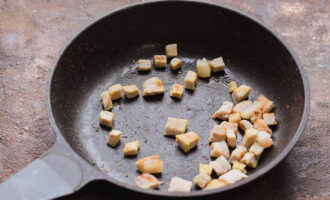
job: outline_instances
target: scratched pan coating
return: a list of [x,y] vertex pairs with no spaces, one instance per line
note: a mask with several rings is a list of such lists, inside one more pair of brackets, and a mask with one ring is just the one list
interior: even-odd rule
[[[262,175],[284,158],[296,142],[301,132],[306,104],[306,90],[301,72],[294,57],[283,43],[273,34],[257,22],[236,12],[217,6],[194,2],[155,2],[129,7],[109,15],[90,26],[75,38],[63,53],[58,62],[52,78],[50,91],[51,109],[57,127],[74,150],[89,163],[119,183],[123,183],[134,189],[134,179],[138,174],[133,163],[138,159],[155,154],[159,154],[164,161],[164,171],[158,177],[165,182],[160,188],[165,191],[172,176],[177,176],[191,181],[197,173],[199,163],[206,163],[210,162],[208,138],[211,128],[220,122],[211,119],[212,113],[219,108],[223,101],[232,101],[228,91],[227,83],[232,80],[253,87],[250,97],[253,101],[261,92],[276,103],[275,111],[278,125],[273,131],[274,146],[263,153],[258,168],[247,173],[252,177]],[[114,102],[113,112],[115,116],[113,128],[125,132],[120,144],[117,148],[109,148],[105,143],[106,137],[110,129],[101,127],[98,122],[98,114],[102,109],[99,95],[111,85],[119,83],[123,85],[136,84],[142,92],[142,83],[149,78],[158,76],[163,82],[166,90],[165,94],[149,98],[139,97],[132,100],[122,99]],[[188,70],[195,70],[196,60],[204,57],[208,59],[223,56],[226,66],[225,72],[215,74],[209,79],[199,79],[195,92],[185,91],[181,101],[172,99],[169,95],[170,86],[175,83],[182,83]],[[168,67],[164,70],[152,69],[150,73],[137,74],[133,61],[141,58],[150,59],[156,54],[165,54],[165,44],[178,43],[179,58],[184,61],[181,72],[172,72]],[[168,116],[187,119],[190,123],[188,130],[197,133],[202,137],[198,147],[187,153],[183,153],[178,147],[174,138],[162,136]],[[124,158],[122,152],[125,142],[139,140],[141,144],[140,152],[136,157]]]

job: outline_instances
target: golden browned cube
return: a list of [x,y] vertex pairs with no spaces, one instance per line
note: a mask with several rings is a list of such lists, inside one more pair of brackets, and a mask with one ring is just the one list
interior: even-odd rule
[[144,189],[153,189],[159,187],[163,182],[158,180],[156,177],[151,174],[147,173],[143,173],[135,178],[135,182],[138,187]]
[[252,89],[251,88],[251,87],[245,85],[241,85],[241,86],[235,89],[232,94],[232,97],[235,103],[238,103],[247,98]]
[[126,143],[124,148],[123,150],[124,156],[134,156],[138,154],[140,146],[140,142],[138,141],[134,141],[132,142]]
[[167,63],[167,59],[165,55],[154,55],[154,63],[157,68],[165,68]]
[[189,151],[195,147],[196,147],[200,140],[200,136],[197,134],[193,132],[187,132],[189,133],[178,135],[176,135],[176,141],[184,152],[188,152]]
[[241,117],[244,119],[250,119],[252,115],[256,112],[257,112],[261,109],[262,105],[261,103],[255,101],[255,102],[250,105],[248,105],[245,109],[240,112],[241,113]]
[[243,156],[247,153],[247,148],[241,145],[239,146],[236,148],[235,148],[231,154],[230,158],[233,162],[234,160],[237,161],[241,160]]
[[222,57],[217,57],[219,58],[216,58],[212,60],[209,62],[211,67],[212,72],[215,72],[224,71],[225,67],[225,64]]
[[235,113],[240,113],[253,103],[253,102],[249,100],[245,100],[243,101],[242,101],[234,106],[232,112]]
[[120,139],[123,134],[124,133],[118,130],[112,130],[108,135],[107,144],[112,147],[114,147],[119,143]]
[[204,189],[207,190],[219,188],[223,187],[229,184],[230,183],[228,183],[225,181],[217,179],[212,179],[207,185]]
[[179,119],[170,117],[169,116],[166,124],[165,127],[164,135],[168,136],[169,135],[175,135],[184,134],[189,124],[189,121],[184,119]]
[[217,157],[223,156],[228,159],[229,157],[229,149],[227,143],[224,141],[218,141],[220,142],[215,142],[210,145],[210,157],[216,158]]
[[211,180],[211,179],[210,175],[209,175],[205,173],[202,173],[198,174],[198,175],[194,177],[193,181],[198,187],[202,188],[206,187],[206,186]]
[[234,123],[239,123],[241,121],[241,117],[240,113],[232,113],[234,114],[229,114],[228,121]]
[[181,68],[182,64],[182,60],[178,58],[173,58],[170,62],[171,69],[173,70],[177,70]]
[[248,128],[253,128],[253,125],[251,124],[252,123],[246,120],[241,120],[238,125],[241,130],[245,132],[245,130],[250,129]]
[[112,100],[116,100],[122,98],[122,88],[121,84],[116,84],[114,85],[109,88],[109,92]]
[[113,106],[113,105],[109,91],[108,90],[103,92],[102,92],[100,96],[101,98],[101,102],[103,106],[104,110],[111,110]]
[[263,115],[263,119],[265,123],[269,126],[272,126],[277,125],[277,122],[275,118],[275,114],[273,113],[264,113]]
[[184,85],[186,89],[195,90],[197,82],[197,73],[189,70],[187,73],[187,74],[184,80]]
[[216,142],[221,141],[226,139],[226,129],[219,125],[215,125],[212,130],[211,129],[209,141],[212,142]]
[[181,99],[183,95],[184,89],[183,85],[176,83],[171,87],[170,96],[173,97],[174,97],[178,99]]
[[271,147],[273,145],[273,141],[270,134],[266,132],[262,131],[261,131],[259,132],[258,132],[256,140],[262,147],[267,148]]
[[236,135],[236,133],[232,130],[228,129],[227,131],[226,129],[226,135],[228,146],[234,148],[232,147],[236,147],[236,138],[237,140]]
[[259,131],[264,131],[270,134],[272,134],[272,131],[265,122],[264,120],[260,119],[259,119],[255,121],[254,124],[253,123],[255,129]]
[[99,115],[99,120],[100,124],[110,128],[112,127],[114,118],[114,114],[112,112],[106,111],[101,111]]
[[267,102],[263,104],[262,108],[262,112],[265,113],[267,113],[271,111],[275,106],[274,102],[269,100],[268,102],[267,100]]
[[231,162],[233,163],[232,168],[232,169],[236,169],[242,171],[240,172],[246,173],[247,172],[245,168],[246,168],[246,165],[245,164],[235,160]]
[[167,58],[168,57],[174,57],[178,56],[178,53],[177,44],[167,44],[165,48]]
[[218,176],[219,176],[225,173],[231,169],[231,166],[229,162],[224,156],[221,156],[219,157],[215,160],[214,161],[210,161],[210,163],[209,163]]
[[230,122],[224,121],[223,121],[218,125],[221,127],[225,129],[226,130],[230,129],[233,130],[234,130],[235,134],[238,130],[238,125],[239,124]]
[[249,153],[246,153],[240,161],[241,162],[245,164],[247,166],[252,168],[256,168],[257,166],[258,161],[255,156],[252,152],[247,152]]
[[256,102],[260,103],[262,105],[261,108],[261,112],[263,113],[267,113],[271,111],[275,106],[274,102],[270,100],[262,94],[261,93],[255,101]]
[[123,86],[123,90],[127,98],[130,99],[134,98],[140,94],[140,92],[136,85],[129,85],[127,86]]
[[205,174],[211,175],[212,173],[212,167],[208,164],[199,164],[199,173],[207,173]]
[[232,81],[228,84],[229,88],[228,92],[231,93],[237,88],[237,83],[234,81]]
[[264,150],[264,147],[262,146],[257,142],[256,142],[250,147],[249,152],[252,152],[258,160],[258,158],[259,158]]
[[256,129],[252,128],[248,129],[245,132],[243,139],[241,143],[241,145],[247,148],[248,149],[250,148],[252,144],[256,141],[258,132]]
[[138,161],[135,162],[135,167],[136,165],[137,170],[143,173],[150,173],[154,174],[161,173],[163,169],[163,162],[160,158],[160,156],[156,155],[151,155],[153,156],[148,156],[138,160]]
[[139,59],[136,63],[137,70],[140,71],[147,71],[151,70],[151,60],[145,59]]
[[143,87],[143,96],[150,96],[164,93],[165,91],[162,81],[157,77],[152,77],[144,82]]
[[218,118],[224,120],[228,120],[229,114],[232,112],[233,104],[232,102],[224,101],[220,108],[211,116],[215,119],[216,118]]

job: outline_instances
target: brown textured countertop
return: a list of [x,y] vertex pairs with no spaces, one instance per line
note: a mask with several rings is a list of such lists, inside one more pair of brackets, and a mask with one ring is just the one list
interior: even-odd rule
[[[68,1],[58,0],[24,0],[18,1],[0,0],[0,181],[4,180],[51,147],[54,141],[55,136],[48,122],[44,102],[45,83],[53,60],[63,46],[84,27],[115,9],[125,5],[140,1],[134,0],[72,0]],[[260,20],[277,32],[292,48],[297,54],[306,72],[310,83],[312,100],[309,120],[303,135],[289,156],[278,166],[264,177],[254,183],[258,190],[247,193],[258,199],[330,199],[330,74],[330,0],[292,0],[288,1],[256,0],[233,1],[227,0],[214,1],[212,2],[233,7]],[[90,196],[85,190],[78,197]]]

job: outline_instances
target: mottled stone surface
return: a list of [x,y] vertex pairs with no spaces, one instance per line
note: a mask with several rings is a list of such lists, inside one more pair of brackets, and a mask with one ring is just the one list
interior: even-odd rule
[[[139,1],[119,0],[36,0],[0,0],[0,181],[4,180],[51,147],[56,137],[47,120],[44,102],[45,83],[53,60],[63,46],[84,27],[113,10],[122,6]],[[308,76],[311,88],[312,101],[309,121],[303,135],[290,155],[278,166],[268,174],[254,183],[258,190],[253,190],[238,195],[237,200],[241,197],[252,199],[330,199],[330,117],[330,0],[292,0],[288,1],[256,0],[233,1],[227,0],[211,1],[211,2],[229,6],[256,18],[263,22],[279,34],[292,48],[297,54]],[[92,195],[85,191],[72,198],[82,198],[86,199]]]

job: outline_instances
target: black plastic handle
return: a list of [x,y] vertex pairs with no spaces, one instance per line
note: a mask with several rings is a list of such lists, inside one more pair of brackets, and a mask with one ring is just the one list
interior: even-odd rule
[[89,182],[93,180],[102,180],[106,179],[104,175],[84,160],[72,150],[62,136],[58,136],[57,141],[53,147],[42,156],[36,159],[18,172],[2,183],[0,185],[0,189],[1,199],[12,200],[41,200],[52,199],[70,194],[76,191]]
[[0,184],[0,193],[3,199],[14,200],[23,199],[32,200],[51,199],[73,193],[79,186],[82,180],[82,170],[78,163],[71,157],[61,154],[55,153],[51,153],[41,158],[38,158],[4,182]]

